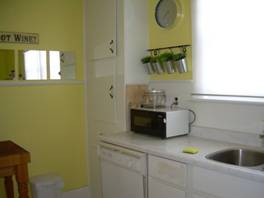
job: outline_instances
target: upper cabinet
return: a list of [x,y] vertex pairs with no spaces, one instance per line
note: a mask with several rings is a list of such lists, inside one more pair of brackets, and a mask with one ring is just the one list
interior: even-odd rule
[[116,3],[117,5],[117,0],[98,0],[94,1],[89,1],[88,12],[90,17],[95,20],[87,20],[89,29],[88,42],[88,56],[89,60],[94,60],[99,59],[116,56],[116,32],[117,26],[116,22],[117,12]]

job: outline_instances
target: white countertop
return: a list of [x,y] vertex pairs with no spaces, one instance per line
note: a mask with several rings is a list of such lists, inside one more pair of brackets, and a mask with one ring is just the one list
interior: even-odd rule
[[[241,147],[246,148],[263,151],[264,152],[263,148],[256,147],[252,147],[236,144],[228,143],[191,136],[185,136],[168,139],[164,140],[159,138],[142,135],[131,132],[120,132],[120,133],[101,135],[100,138],[101,141],[117,145],[146,153],[157,156],[165,158],[174,160],[188,164],[205,168],[218,171],[236,176],[242,177],[264,183],[264,171],[250,169],[248,168],[231,165],[226,164],[206,159],[205,156],[211,153],[221,150],[225,149]],[[196,154],[190,154],[182,153],[182,150],[186,147],[188,147],[191,146],[199,148],[199,152]]]

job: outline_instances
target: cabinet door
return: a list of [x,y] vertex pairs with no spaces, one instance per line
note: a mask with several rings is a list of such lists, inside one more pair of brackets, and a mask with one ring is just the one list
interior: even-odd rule
[[92,100],[93,118],[93,119],[97,121],[101,121],[111,123],[115,123],[116,119],[116,97],[115,90],[116,92],[115,79],[115,71],[116,63],[115,59],[111,58],[108,59],[106,59],[90,62],[89,66],[94,68],[93,69],[93,75],[89,76],[92,78],[89,81],[89,85],[90,89],[87,91],[91,92],[91,95],[90,100]]
[[230,175],[215,171],[197,167],[193,167],[192,172],[192,188],[195,190],[208,195],[213,196],[220,198],[263,198],[264,192],[263,186],[264,187],[263,183],[258,182],[251,180]]
[[124,168],[106,160],[101,160],[102,178],[102,190],[103,198],[144,198],[144,191],[143,176],[137,173],[126,168]]
[[153,178],[157,178],[157,179],[173,185],[179,186],[184,188],[186,185],[186,173],[187,175],[186,165],[182,163],[171,160],[166,159],[149,155],[149,168],[148,166],[149,175]]
[[[114,58],[103,59],[96,61],[89,62],[87,70],[87,115],[88,137],[88,141],[90,156],[90,166],[92,170],[90,175],[91,185],[91,192],[93,198],[101,198],[101,182],[99,166],[99,160],[97,156],[97,150],[96,150],[98,139],[100,133],[110,133],[114,131],[118,131],[116,125],[116,102],[114,78],[115,76],[113,72],[115,65],[115,60],[111,60]],[[113,98],[108,94],[113,93]],[[113,90],[111,91],[110,89],[113,84]]]
[[149,198],[185,198],[185,192],[169,185],[162,182],[158,180],[151,177],[149,177]]
[[116,6],[116,0],[88,0],[87,5],[88,11],[87,18],[88,16],[87,23],[88,21],[86,29],[89,33],[88,38],[88,56],[90,60],[100,59],[103,58],[116,56],[116,17],[117,13]]
[[191,198],[206,198],[199,195],[192,195]]

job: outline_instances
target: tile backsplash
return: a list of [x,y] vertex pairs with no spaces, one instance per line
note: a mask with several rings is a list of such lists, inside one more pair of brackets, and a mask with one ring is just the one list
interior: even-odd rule
[[128,107],[139,107],[142,102],[144,92],[148,89],[148,85],[127,85],[126,88],[126,102]]
[[140,107],[141,102],[142,104],[143,96],[144,92],[148,89],[148,85],[142,84],[138,84],[140,85],[126,85],[126,108],[127,106],[126,115],[127,119],[126,117],[127,125],[126,123],[127,129],[128,130],[130,130],[130,108],[135,107]]

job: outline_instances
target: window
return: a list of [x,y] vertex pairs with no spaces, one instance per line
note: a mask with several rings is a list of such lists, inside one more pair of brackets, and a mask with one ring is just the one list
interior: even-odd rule
[[193,53],[194,75],[194,95],[207,96],[205,97],[214,96],[220,97],[223,96],[232,96],[235,98],[264,98],[264,52],[262,49],[264,45],[264,28],[263,24],[264,12],[264,0],[193,0]]

